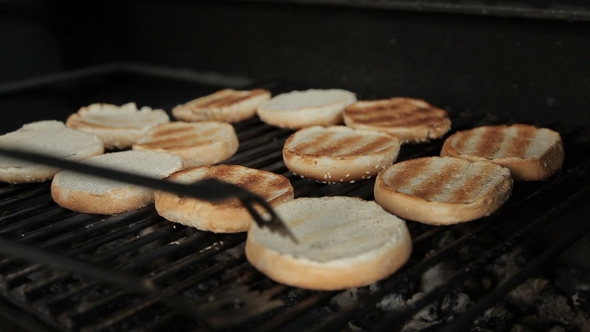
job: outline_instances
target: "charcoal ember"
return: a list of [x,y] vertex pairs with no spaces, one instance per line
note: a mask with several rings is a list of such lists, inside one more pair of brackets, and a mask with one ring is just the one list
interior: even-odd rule
[[562,264],[553,269],[556,289],[565,294],[572,296],[579,291],[590,291],[590,268],[576,264],[568,264],[566,265]]
[[360,332],[365,331],[362,327],[356,326],[354,323],[350,322],[347,325],[347,329],[346,327],[345,331],[356,332]]
[[489,292],[492,288],[496,286],[496,279],[497,278],[485,271],[479,271],[478,273],[471,275],[466,278],[464,283],[461,289],[462,292],[470,294],[472,298],[477,298],[483,296]]
[[440,308],[441,316],[449,320],[453,319],[454,315],[456,315],[464,312],[473,305],[473,301],[471,299],[467,294],[458,292],[452,291],[443,298]]
[[455,270],[448,264],[443,262],[436,265],[428,270],[422,275],[421,280],[421,285],[420,292],[428,292],[437,287],[443,284],[451,278]]
[[439,235],[434,238],[434,246],[438,248],[445,248],[450,245],[456,241],[456,238],[454,234],[450,231],[446,231]]
[[330,301],[332,305],[335,305],[340,308],[346,308],[356,303],[358,299],[358,289],[356,288],[350,288],[333,297]]
[[[435,303],[430,303],[421,309],[416,313],[412,317],[402,328],[402,332],[406,332],[421,331],[441,323],[442,321],[438,307],[438,303],[434,302]],[[417,301],[424,296],[424,293],[416,293],[412,298],[407,301],[407,305],[411,306]]]
[[557,326],[552,327],[549,331],[550,332],[567,332],[567,331],[564,327],[556,325]]
[[534,312],[527,315],[520,320],[521,322],[539,329],[547,329],[547,327],[557,324],[568,325],[572,322],[576,316],[576,314],[568,304],[566,297],[556,294],[547,294],[540,295],[535,304],[536,307]]
[[[215,261],[218,262],[224,262],[233,259],[238,259],[244,256],[244,254],[245,242],[240,244],[235,247],[227,249],[221,252],[214,257]],[[216,243],[223,244],[223,240]]]
[[493,274],[501,282],[505,281],[521,270],[527,263],[526,259],[522,254],[522,248],[518,247],[510,252],[505,254],[500,257],[492,264],[490,264],[487,270]]
[[510,332],[537,332],[537,330],[534,330],[524,325],[518,323],[514,323],[516,324],[513,324],[510,330]]
[[380,301],[376,304],[376,307],[386,312],[396,312],[401,310],[406,307],[406,300],[401,294],[393,293],[387,295]]
[[576,293],[571,296],[572,303],[577,309],[582,311],[585,312],[590,312],[590,291],[577,291]]
[[566,325],[573,320],[575,314],[568,302],[566,297],[553,292],[544,292],[543,296],[540,296],[536,302],[538,316],[542,319],[552,323],[560,323]]
[[512,322],[513,316],[504,306],[500,305],[488,309],[474,322],[475,324],[473,331],[481,332],[488,331],[498,332],[509,331]]
[[530,311],[535,305],[535,302],[538,298],[543,292],[542,291],[549,283],[548,279],[538,278],[529,278],[524,282],[507,294],[506,299],[507,302],[518,307],[521,311],[526,312]]
[[309,293],[309,291],[305,289],[297,288],[293,288],[288,292],[287,297],[291,299],[297,299],[302,298],[308,295]]

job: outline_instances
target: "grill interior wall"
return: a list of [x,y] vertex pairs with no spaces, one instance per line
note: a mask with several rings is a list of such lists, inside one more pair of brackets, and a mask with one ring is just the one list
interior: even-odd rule
[[[543,118],[547,121],[560,120],[575,125],[577,120],[590,122],[590,68],[585,66],[586,54],[579,49],[590,38],[590,24],[578,22],[435,13],[424,11],[406,11],[245,1],[151,1],[147,2],[123,1],[106,5],[102,2],[55,5],[52,9],[54,29],[61,48],[65,50],[63,61],[65,68],[76,68],[117,61],[132,61],[244,77],[257,81],[280,77],[305,87],[329,88],[340,87],[371,97],[376,96],[402,95],[423,98],[439,106],[452,109],[484,111],[503,116],[514,114],[524,118]],[[538,1],[531,7],[540,8],[549,4],[566,5],[563,1]],[[67,15],[73,9],[80,15]],[[461,1],[448,1],[452,4],[467,2]],[[565,112],[571,117],[561,117]],[[500,1],[478,1],[496,3]]]

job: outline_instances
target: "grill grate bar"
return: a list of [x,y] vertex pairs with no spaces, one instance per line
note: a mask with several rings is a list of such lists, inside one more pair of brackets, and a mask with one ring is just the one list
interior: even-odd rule
[[55,254],[26,245],[5,240],[0,238],[0,251],[4,254],[34,261],[42,260],[46,264],[55,268],[68,270],[78,274],[86,275],[111,284],[120,285],[132,291],[150,296],[161,298],[167,305],[190,317],[197,319],[199,318],[198,310],[194,309],[193,305],[182,297],[178,297],[173,295],[164,293],[158,290],[149,282],[127,274],[107,269],[79,260],[65,256]]
[[46,196],[49,191],[49,187],[45,186],[41,186],[41,187],[15,195],[11,197],[3,198],[5,199],[0,200],[0,209],[10,209],[10,205],[14,205],[21,206],[24,201],[42,196]]
[[96,215],[78,214],[71,217],[63,220],[32,231],[25,234],[19,239],[16,241],[23,243],[29,243],[35,241],[39,241],[44,238],[57,234],[63,234],[63,232],[70,231],[74,228],[86,223],[99,221],[105,217],[101,215]]
[[24,204],[18,208],[11,211],[7,210],[3,211],[1,215],[0,223],[0,227],[7,225],[32,216],[40,213],[40,211],[54,207],[53,201],[45,199],[46,198],[42,197],[25,202],[21,202],[26,204]]
[[176,273],[191,266],[193,266],[202,261],[220,252],[238,245],[244,241],[244,234],[237,234],[239,235],[227,237],[222,240],[202,249],[198,252],[184,257],[170,265],[163,267],[158,271],[152,272],[151,279],[158,284],[162,283],[163,280]]
[[[146,245],[147,244],[165,237],[175,232],[172,227],[165,227],[155,232],[153,232],[145,236],[130,242],[124,245],[102,254],[95,255],[93,259],[95,263],[113,263],[110,261]],[[85,291],[97,285],[96,281],[92,280],[80,284],[60,294],[54,295],[44,302],[60,302],[67,298]],[[68,273],[60,274],[56,275],[55,278],[49,278],[28,284],[24,292],[28,294],[39,291],[68,276]],[[135,266],[132,262],[126,264]],[[123,264],[119,265],[124,267],[127,265]],[[156,217],[150,217],[151,220]],[[43,306],[42,302],[40,305]]]
[[[154,251],[124,264],[115,269],[122,272],[130,272],[154,261],[158,258],[170,255],[172,251],[179,250],[202,240],[205,235],[199,234],[189,238],[185,238],[184,241],[178,241],[178,244],[169,244]],[[81,304],[75,309],[75,313],[68,314],[64,313],[63,316],[73,316],[91,311],[102,305],[111,301],[124,294],[123,290],[118,290],[113,292],[106,292],[95,299],[90,303],[85,303]],[[86,290],[90,287],[94,286],[94,281],[90,281],[86,286]],[[151,285],[154,284],[150,277],[145,277],[144,280],[149,281]],[[156,301],[156,298],[151,300]]]
[[22,236],[28,230],[41,223],[45,223],[49,220],[55,220],[59,218],[63,219],[67,214],[72,216],[75,212],[59,207],[51,206],[47,212],[37,214],[28,218],[23,219],[19,221],[5,226],[0,229],[0,235],[3,235],[11,233],[18,233],[14,236]]
[[[361,299],[351,306],[331,317],[314,331],[327,330],[339,327],[355,314],[361,305],[365,307],[373,306],[385,296],[394,291],[409,280],[418,278],[427,270],[476,240],[480,237],[510,222],[515,223],[526,221],[540,217],[551,208],[560,197],[571,193],[572,189],[586,184],[590,175],[586,174],[587,164],[582,164],[575,169],[547,184],[542,188],[527,196],[522,200],[513,205],[508,209],[504,209],[494,216],[483,218],[480,225],[469,233],[463,236],[448,246],[427,257],[409,269],[398,272],[382,285],[381,289]],[[429,293],[415,303],[417,309],[422,301]],[[505,252],[508,247],[502,244],[498,246]],[[535,209],[528,209],[532,205]],[[534,227],[528,230],[533,231]]]
[[256,331],[258,332],[275,331],[282,326],[292,321],[319,304],[323,303],[330,299],[334,294],[334,292],[318,292],[300,301],[296,304],[284,310],[281,314],[277,316],[278,318],[270,320],[263,324],[257,327]]
[[[576,226],[563,238],[556,243],[552,245],[513,276],[481,299],[472,307],[461,315],[450,325],[441,330],[448,332],[462,330],[472,323],[476,316],[486,309],[499,301],[508,293],[531,276],[550,260],[571,246],[582,237],[590,232],[590,223],[583,223]],[[590,187],[586,187],[585,190],[580,191],[565,202],[555,207],[548,215],[540,217],[542,223],[547,221],[542,219],[549,219],[564,212],[564,210],[570,207],[575,203],[579,201],[581,197],[587,195],[590,191]]]
[[[212,266],[193,275],[162,290],[164,292],[168,294],[176,294],[190,288],[197,283],[215,275],[221,273],[229,267],[243,261],[246,257],[242,254],[231,258]],[[97,324],[84,327],[87,331],[101,330],[116,324],[125,319],[141,311],[158,302],[158,298],[150,297],[134,303],[132,306],[114,315],[110,316],[108,320]],[[83,313],[85,313],[98,307],[93,304],[92,306],[81,308],[84,312],[72,312],[67,319],[73,319]],[[112,300],[116,298],[114,295],[119,296],[123,295],[124,291],[118,291],[108,300]],[[196,307],[198,308],[198,303]]]
[[[135,223],[126,228],[120,229],[114,232],[93,238],[91,241],[88,241],[83,244],[73,247],[63,252],[63,254],[71,256],[79,255],[97,248],[114,240],[119,237],[136,233],[137,231],[154,224],[160,221],[159,218],[151,217]],[[43,264],[34,264],[10,274],[4,277],[3,282],[13,282],[18,279],[26,276],[42,268]],[[46,249],[49,246],[45,243],[41,243],[37,247]],[[58,280],[57,275],[47,281],[52,283]],[[100,259],[100,257],[96,257],[94,261],[97,262],[103,262],[107,259]],[[29,287],[35,288],[40,286],[33,284],[29,284]],[[59,273],[59,278],[68,274],[66,273]]]
[[44,183],[34,183],[14,185],[9,185],[5,183],[0,184],[0,201],[25,193],[35,189],[41,186],[48,185]]

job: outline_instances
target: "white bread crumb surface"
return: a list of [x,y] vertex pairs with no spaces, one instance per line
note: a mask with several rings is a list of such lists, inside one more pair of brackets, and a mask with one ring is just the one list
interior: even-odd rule
[[[125,151],[110,153],[88,159],[83,162],[93,165],[153,178],[161,179],[182,168],[182,161],[179,157],[164,153],[148,151]],[[62,171],[56,175],[53,181],[61,187],[71,190],[76,190],[85,191],[92,194],[98,195],[120,187],[129,186],[133,186],[123,182],[108,180],[100,177],[68,171]]]
[[345,108],[356,101],[356,95],[349,91],[338,89],[321,90],[317,89],[312,89],[303,91],[294,91],[278,95],[265,102],[258,107],[257,112],[261,120],[271,125],[284,128],[296,129],[318,125],[323,126],[334,125],[342,123],[342,113]]
[[[104,145],[101,139],[96,136],[67,128],[63,122],[52,120],[47,120],[27,124],[13,132],[0,136],[0,146],[4,148],[14,148],[48,155],[73,161],[78,161],[104,153]],[[13,183],[42,181],[50,178],[60,170],[51,167],[8,157],[0,156],[0,180]]]
[[410,235],[404,221],[385,211],[375,203],[352,197],[323,197],[319,198],[299,198],[277,207],[277,212],[283,219],[298,240],[298,245],[290,239],[253,224],[249,231],[245,249],[248,261],[255,267],[270,278],[278,282],[297,287],[320,290],[334,290],[369,285],[388,276],[398,270],[409,258],[412,246]]

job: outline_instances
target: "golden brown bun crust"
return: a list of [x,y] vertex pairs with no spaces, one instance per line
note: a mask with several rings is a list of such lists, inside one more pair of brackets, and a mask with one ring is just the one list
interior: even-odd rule
[[318,290],[335,290],[344,288],[365,286],[387,277],[399,269],[408,259],[412,249],[411,237],[404,221],[386,212],[374,202],[352,197],[301,198],[291,201],[277,208],[277,212],[300,242],[294,243],[290,238],[284,237],[253,224],[249,231],[245,249],[247,259],[253,266],[273,280],[292,286]]
[[545,180],[561,169],[564,158],[564,149],[562,140],[558,133],[546,128],[537,128],[533,126],[520,124],[515,124],[511,126],[493,126],[481,127],[455,133],[446,140],[441,151],[441,156],[459,157],[471,160],[482,160],[489,161],[510,169],[514,179],[518,181],[530,181]]
[[341,126],[323,127],[315,126],[302,129],[289,137],[286,142],[283,149],[283,158],[286,165],[294,174],[321,182],[331,184],[369,179],[388,165],[392,164],[396,160],[399,153],[401,142],[398,138],[385,133],[363,130],[357,130]]
[[120,106],[115,105],[98,103],[83,107],[76,113],[70,115],[66,121],[66,125],[71,128],[96,135],[101,138],[106,149],[125,149],[130,148],[135,141],[147,133],[150,128],[156,125],[168,122],[169,118],[165,111],[161,110],[153,110],[148,107],[142,107],[139,111],[134,103],[130,103]]
[[348,106],[343,113],[344,123],[351,128],[368,129],[376,130],[388,133],[397,136],[405,142],[416,143],[424,142],[442,137],[451,127],[451,121],[446,111],[435,107],[422,100],[407,98],[393,98],[389,99],[370,101],[360,101]]
[[[232,199],[218,203],[213,203],[192,198],[180,196],[165,192],[155,191],[155,206],[158,213],[168,220],[197,228],[218,233],[230,233],[247,231],[253,220],[248,212],[237,199]],[[235,184],[265,198],[271,206],[277,206],[289,200],[293,199],[294,191],[288,179],[281,175],[261,170],[253,169],[237,165],[218,165],[216,166],[202,166],[183,170],[170,175],[167,180],[185,183],[193,183],[201,179],[214,178]]]
[[189,122],[206,121],[224,121],[234,123],[248,119],[255,116],[257,107],[266,100],[270,99],[271,95],[269,91],[262,89],[257,89],[249,91],[241,91],[229,89],[225,89],[216,92],[213,94],[195,99],[183,105],[179,105],[172,110],[172,113],[176,119]]
[[289,255],[283,255],[278,252],[251,241],[246,242],[245,252],[251,264],[271,279],[281,283],[296,287],[317,290],[337,290],[346,288],[367,286],[388,276],[405,264],[411,254],[412,246],[411,238],[408,236],[390,250],[385,250],[375,259],[349,266],[342,266],[326,267],[304,259],[298,259]]
[[[152,189],[131,184],[92,176],[69,171],[62,171],[56,174],[51,184],[51,192],[53,200],[62,207],[78,212],[92,214],[114,214],[137,209],[153,203],[154,197]],[[133,174],[137,174],[157,179],[161,179],[182,168],[182,161],[179,157],[168,154],[150,151],[128,151],[110,153],[93,157],[81,162],[101,167],[115,169]]]
[[86,191],[78,190],[72,190],[59,186],[52,182],[51,189],[51,194],[53,199],[58,205],[77,212],[92,214],[116,214],[141,208],[153,203],[154,198],[153,194],[153,190],[134,186],[123,188],[118,188],[114,190],[97,195]]
[[226,122],[208,121],[191,123],[181,122],[171,122],[154,127],[144,136],[137,141],[133,146],[133,150],[149,150],[173,154],[179,156],[183,161],[184,168],[187,168],[218,163],[232,156],[238,150],[239,144],[237,136],[232,125]]
[[[375,201],[386,210],[403,218],[433,225],[447,225],[470,221],[489,215],[499,208],[511,195],[513,182],[510,173],[507,169],[489,162],[479,161],[474,162],[459,158],[445,157],[429,157],[405,161],[391,166],[377,176],[374,191]],[[420,177],[420,172],[428,175]]]

